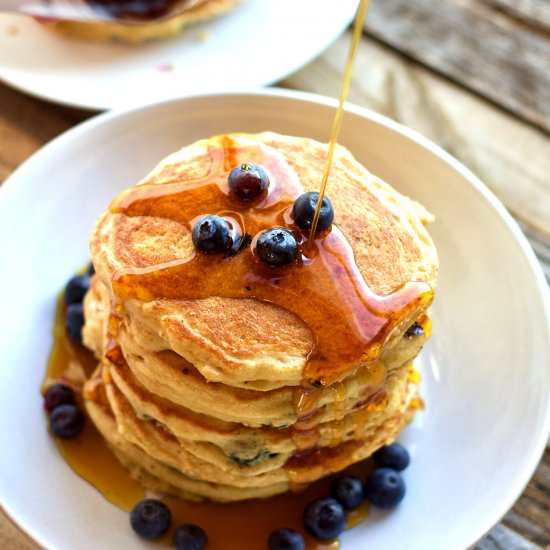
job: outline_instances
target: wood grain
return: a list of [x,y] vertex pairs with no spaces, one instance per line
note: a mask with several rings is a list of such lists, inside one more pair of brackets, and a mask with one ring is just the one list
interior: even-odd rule
[[536,28],[539,28],[545,31],[550,31],[550,3],[546,0],[483,0],[488,4],[497,8],[505,12],[511,16],[519,19]]
[[437,2],[436,9],[433,0],[382,0],[372,2],[365,29],[370,35],[418,60],[449,78],[473,90],[545,130],[550,132],[550,41],[547,36],[531,32],[515,20],[477,0],[449,0]]

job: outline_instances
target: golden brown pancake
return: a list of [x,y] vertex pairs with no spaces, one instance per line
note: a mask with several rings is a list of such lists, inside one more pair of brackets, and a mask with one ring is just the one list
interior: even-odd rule
[[[265,497],[307,484],[366,457],[381,446],[394,440],[418,407],[417,386],[412,364],[430,334],[429,299],[416,300],[400,314],[374,361],[363,356],[331,384],[315,388],[304,386],[305,369],[316,346],[314,333],[298,315],[274,303],[257,299],[216,296],[194,299],[137,293],[123,300],[115,291],[114,281],[133,270],[156,270],[174,261],[189,260],[195,253],[188,224],[153,214],[130,215],[109,209],[97,222],[91,240],[91,252],[96,272],[85,300],[84,344],[96,353],[99,363],[97,374],[84,387],[88,412],[121,461],[147,487],[190,498],[206,498],[223,501]],[[371,292],[388,296],[412,281],[434,288],[438,269],[436,250],[423,225],[433,218],[421,205],[403,196],[367,171],[344,147],[337,147],[328,190],[335,209],[335,223],[352,247],[357,268]],[[167,157],[139,184],[154,189],[175,184],[184,186],[222,169],[221,177],[240,162],[258,162],[267,152],[291,170],[303,191],[317,190],[326,155],[326,146],[310,139],[265,133],[254,135],[236,134],[199,141]],[[214,165],[213,155],[223,151],[229,138],[235,151],[230,164]],[[414,322],[422,329],[412,334],[406,332]]]

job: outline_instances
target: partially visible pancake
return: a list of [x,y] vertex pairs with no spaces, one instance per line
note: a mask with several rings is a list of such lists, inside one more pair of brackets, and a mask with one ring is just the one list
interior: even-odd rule
[[235,7],[244,0],[195,0],[190,8],[171,18],[164,20],[145,23],[128,25],[111,22],[88,22],[64,21],[48,22],[46,28],[66,36],[85,40],[102,42],[112,40],[116,40],[128,43],[136,43],[165,38],[178,34],[184,28],[226,13]]

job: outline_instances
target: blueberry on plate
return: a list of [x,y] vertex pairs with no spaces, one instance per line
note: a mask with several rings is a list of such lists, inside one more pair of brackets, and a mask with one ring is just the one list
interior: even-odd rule
[[75,303],[68,306],[65,312],[65,326],[67,334],[72,341],[77,344],[82,345],[82,337],[81,333],[84,323],[84,311],[81,303]]
[[332,488],[332,496],[343,506],[345,510],[352,510],[360,506],[364,500],[363,484],[360,479],[350,476],[346,476],[336,480]]
[[194,246],[203,253],[216,253],[226,251],[231,245],[231,233],[229,223],[222,217],[214,215],[209,215],[201,218],[195,223],[192,229],[192,238]]
[[62,383],[57,383],[48,387],[44,396],[44,407],[49,415],[57,406],[65,404],[75,404],[75,394],[72,388]]
[[171,520],[171,513],[169,509],[163,502],[153,499],[146,499],[139,502],[132,510],[130,514],[130,524],[134,531],[141,537],[150,540],[159,538],[167,532],[170,526]]
[[[299,196],[294,203],[292,210],[292,216],[296,224],[304,231],[310,230],[317,205],[319,196],[319,192],[306,192]],[[327,229],[332,225],[334,218],[334,212],[332,203],[328,197],[324,196],[323,199],[316,232],[321,232]]]
[[273,267],[281,267],[290,264],[296,259],[298,251],[298,245],[292,232],[284,228],[276,227],[262,232],[258,237],[256,241],[256,252],[259,258],[265,263]]
[[54,408],[50,418],[50,427],[55,436],[64,439],[70,439],[75,437],[82,431],[84,424],[84,416],[80,409],[75,404],[62,404]]
[[379,468],[372,473],[365,485],[365,495],[367,500],[377,507],[383,509],[390,509],[396,507],[401,501],[405,494],[405,484],[403,479],[398,471],[388,468]]
[[341,504],[332,497],[317,500],[308,505],[304,513],[304,525],[306,530],[314,537],[320,540],[328,540],[339,536],[344,529],[346,520],[344,510]]
[[391,468],[398,471],[404,470],[410,464],[410,456],[408,450],[398,443],[393,443],[390,445],[382,447],[373,454],[373,458],[378,466],[383,467]]
[[207,535],[203,529],[198,526],[191,524],[183,524],[176,529],[173,536],[172,541],[176,549],[177,550],[202,550],[206,547],[208,540]]
[[228,184],[231,191],[242,200],[250,200],[260,195],[269,185],[269,179],[267,174],[261,166],[250,163],[244,163],[233,168],[228,177]]
[[83,275],[77,275],[71,278],[68,282],[65,288],[65,293],[64,295],[66,304],[69,305],[77,303],[81,303],[84,297],[90,286],[90,277],[87,273]]
[[287,528],[280,528],[271,532],[268,539],[268,546],[269,550],[304,550],[305,546],[304,538],[302,534]]

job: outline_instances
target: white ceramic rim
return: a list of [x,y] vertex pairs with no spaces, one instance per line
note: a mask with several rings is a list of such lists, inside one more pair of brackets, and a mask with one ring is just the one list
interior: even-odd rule
[[[542,301],[546,331],[550,340],[550,291],[540,265],[527,239],[516,222],[500,201],[486,186],[482,181],[460,162],[440,147],[417,132],[373,111],[346,102],[346,111],[370,120],[403,136],[420,145],[445,162],[460,174],[477,192],[481,198],[488,202],[500,216],[512,234],[528,262],[536,284],[536,289]],[[18,178],[19,172],[25,170],[27,163],[40,162],[41,157],[49,155],[50,151],[64,146],[64,144],[97,127],[128,115],[142,111],[154,105],[163,105],[197,97],[244,96],[262,96],[284,98],[336,108],[337,103],[336,99],[311,93],[276,88],[254,91],[250,90],[201,94],[191,94],[172,99],[155,102],[137,107],[107,112],[95,116],[58,136],[34,154],[15,170],[0,188],[0,199],[10,193],[17,192],[13,182]],[[538,435],[535,445],[531,450],[527,465],[503,491],[502,497],[479,523],[476,529],[471,531],[466,547],[471,547],[485,535],[490,529],[500,521],[522,493],[537,467],[550,437],[550,400],[549,398],[542,429]],[[18,513],[12,514],[2,505],[4,512],[22,531],[36,543],[47,547],[44,541],[24,528],[24,518],[20,518]]]

